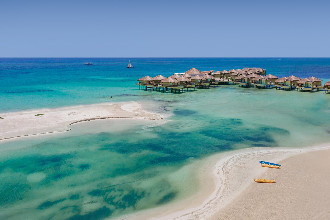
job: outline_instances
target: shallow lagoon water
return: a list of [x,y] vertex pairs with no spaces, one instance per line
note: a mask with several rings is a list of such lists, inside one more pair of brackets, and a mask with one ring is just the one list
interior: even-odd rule
[[[140,91],[135,88],[131,92],[131,96],[121,90],[118,90],[118,100],[140,100],[146,109],[169,115],[167,123],[158,125],[153,122],[122,120],[113,120],[82,123],[72,127],[72,131],[64,134],[27,139],[0,144],[0,219],[101,219],[114,217],[168,203],[188,196],[197,190],[198,185],[194,175],[195,171],[187,166],[214,153],[250,147],[304,147],[330,141],[330,96],[322,93],[304,93],[269,90],[247,89],[230,86],[221,87],[180,94],[168,94]],[[78,82],[76,96],[83,94]],[[39,103],[41,107],[46,103]],[[67,101],[72,98],[70,94]]]

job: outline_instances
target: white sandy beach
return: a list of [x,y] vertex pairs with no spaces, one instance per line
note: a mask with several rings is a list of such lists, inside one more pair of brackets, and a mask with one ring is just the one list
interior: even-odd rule
[[133,119],[156,120],[160,120],[164,119],[164,116],[158,114],[145,111],[140,103],[136,102],[125,102],[123,103],[106,103],[87,105],[74,106],[50,109],[41,109],[26,111],[5,113],[1,114],[2,119],[0,121],[0,142],[26,137],[65,132],[70,130],[70,125],[82,122],[104,119]]
[[[245,199],[246,204],[250,205],[251,199],[246,197],[246,189],[251,193],[251,186],[255,195],[259,195],[255,188],[268,184],[260,184],[254,183],[253,179],[256,178],[272,177],[269,172],[275,173],[274,178],[278,177],[289,168],[284,168],[287,164],[285,159],[293,157],[302,163],[304,163],[303,155],[310,155],[316,153],[322,154],[323,151],[330,148],[330,144],[325,144],[317,146],[300,149],[301,148],[279,148],[275,149],[265,148],[252,148],[214,155],[202,161],[196,163],[194,167],[198,168],[200,184],[200,190],[195,194],[188,198],[160,207],[121,217],[120,219],[204,219],[246,219],[244,211],[240,209],[241,205],[235,205],[235,201],[241,198]],[[258,160],[264,160],[283,163],[283,168],[277,169],[262,168],[259,164]],[[268,205],[262,205],[266,212],[253,216],[254,210],[249,210],[250,215],[248,219],[254,219],[255,216],[261,217],[263,213],[270,213],[273,207]],[[273,185],[284,192],[288,192],[292,187],[288,187],[283,183],[279,182]],[[292,176],[299,168],[299,166],[290,166]],[[314,178],[313,177],[316,168],[314,167],[306,177]],[[280,214],[279,217],[274,219],[290,219]],[[290,193],[288,195],[295,199],[298,195]],[[236,217],[230,218],[232,212],[237,212]],[[264,199],[268,197],[266,190],[263,191]],[[292,179],[289,183],[297,185]],[[258,196],[254,196],[254,200],[258,200]],[[314,163],[318,159],[314,157],[313,159]],[[309,190],[305,183],[306,190]],[[272,192],[269,196],[275,195]],[[290,199],[280,201],[290,201]],[[300,170],[296,175],[302,172]],[[299,211],[304,213],[304,210]],[[328,156],[330,154],[328,149]]]

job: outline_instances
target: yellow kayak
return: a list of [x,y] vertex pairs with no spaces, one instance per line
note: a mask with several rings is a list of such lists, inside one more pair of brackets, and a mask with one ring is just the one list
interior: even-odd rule
[[261,164],[262,167],[275,168],[279,169],[281,167],[277,165],[275,165]]
[[275,183],[276,181],[275,180],[261,179],[254,179],[255,182],[260,183]]

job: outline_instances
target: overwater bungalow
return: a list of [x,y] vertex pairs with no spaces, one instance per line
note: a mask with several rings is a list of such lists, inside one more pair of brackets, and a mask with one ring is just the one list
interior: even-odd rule
[[303,78],[305,79],[299,79],[301,80],[297,81],[297,88],[296,86],[297,91],[305,92],[306,91],[312,91],[312,89],[313,88],[309,87],[308,83],[310,82],[308,78]]
[[235,83],[239,83],[244,82],[244,78],[247,76],[245,74],[241,74],[243,75],[240,75],[236,77],[235,77],[234,81]]
[[191,78],[191,75],[189,73],[185,73],[183,76],[189,79]]
[[191,82],[197,84],[201,81],[199,80],[202,80],[202,77],[199,75],[194,75],[192,76],[191,77]]
[[262,78],[261,83],[261,84],[265,85],[270,88],[270,87],[275,85],[275,82],[278,78],[279,77],[270,74],[266,75],[266,76]]
[[213,73],[214,71],[215,70],[212,70],[208,71],[203,71],[200,73],[207,75],[209,75]]
[[329,81],[325,83],[324,86],[325,93],[330,94],[330,81]]
[[169,78],[166,78],[162,80],[161,81],[162,85],[165,87],[176,85],[178,84],[178,81],[172,77],[167,77]]
[[223,74],[219,71],[216,71],[211,74],[211,75],[215,77],[216,79],[220,79],[222,75]]
[[179,76],[181,77],[177,77],[176,80],[180,83],[178,84],[184,86],[187,85],[188,82],[192,82],[190,81],[192,80],[184,76]]
[[157,76],[152,78],[153,84],[155,85],[161,83],[161,79],[162,80],[167,78],[161,75],[159,75]]
[[240,75],[240,73],[236,71],[231,71],[231,80],[234,82],[236,78]]
[[153,80],[153,78],[149,76],[144,76],[146,77],[143,77],[137,80],[140,82],[141,86],[142,84],[147,85],[149,83],[151,83],[149,82]]
[[293,75],[292,75],[288,77],[285,82],[285,86],[289,86],[291,90],[292,89],[295,89],[297,87],[297,83],[300,79],[300,78]]
[[281,89],[284,85],[285,87],[285,82],[287,78],[288,77],[284,77],[280,78],[276,80],[275,79],[275,83],[276,89]]
[[142,86],[146,90],[150,89],[153,90],[166,92],[169,91],[174,93],[187,91],[191,88],[195,89],[196,88],[203,89],[218,85],[238,84],[243,87],[270,88],[275,88],[285,90],[291,90],[295,88],[299,91],[312,91],[324,89],[328,93],[330,93],[330,82],[325,83],[322,88],[322,80],[315,77],[312,77],[301,79],[295,76],[285,77],[279,78],[270,74],[264,76],[265,70],[258,68],[247,68],[235,70],[233,69],[229,71],[215,71],[211,70],[202,72],[195,68],[193,68],[182,74],[174,74],[166,78],[164,76],[160,75],[154,77],[146,76],[139,79],[137,85]]
[[225,70],[221,71],[220,71],[222,75],[222,78],[229,79],[231,75],[229,71]]
[[312,88],[313,89],[319,90],[323,88],[321,83],[322,81],[322,80],[318,78],[311,76],[313,77],[309,77],[307,82],[307,86]]
[[242,71],[246,72],[248,74],[252,74],[254,73],[260,75],[266,75],[266,70],[261,68],[243,68]]

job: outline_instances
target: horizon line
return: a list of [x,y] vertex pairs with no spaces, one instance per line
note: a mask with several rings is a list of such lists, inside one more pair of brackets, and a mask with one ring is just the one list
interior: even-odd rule
[[52,59],[61,58],[82,58],[86,59],[91,58],[106,58],[113,59],[111,58],[124,59],[133,59],[138,58],[136,59],[143,58],[330,58],[330,56],[328,57],[321,57],[323,56],[318,57],[314,56],[316,57],[310,56],[312,57],[297,57],[293,56],[281,57],[276,56],[272,57],[273,56],[266,57],[268,56],[262,57],[243,57],[245,56],[239,57],[241,56],[233,57],[235,56],[229,57],[187,57],[182,56],[178,57],[147,57],[149,56],[143,57],[144,56],[138,57],[96,57],[56,57],[34,57],[30,56],[32,57],[0,57],[0,59],[4,59],[23,58],[39,58]]

